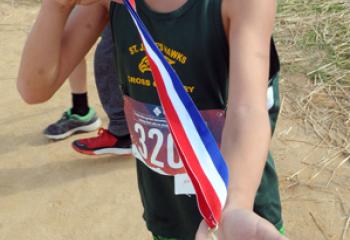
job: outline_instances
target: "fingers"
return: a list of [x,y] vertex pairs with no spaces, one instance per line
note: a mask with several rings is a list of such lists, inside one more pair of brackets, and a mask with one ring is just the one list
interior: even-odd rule
[[281,240],[288,240],[286,237],[282,236],[278,230],[269,222],[265,219],[259,217],[260,219],[257,224],[257,239],[272,240],[270,239]]
[[287,237],[283,236],[282,236],[277,240],[289,240]]
[[196,234],[195,240],[209,240],[210,238],[209,232],[208,230],[208,226],[203,219],[202,222],[200,224]]

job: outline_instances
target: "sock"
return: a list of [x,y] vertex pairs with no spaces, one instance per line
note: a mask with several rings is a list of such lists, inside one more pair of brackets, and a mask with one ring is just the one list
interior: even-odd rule
[[81,116],[85,116],[89,111],[87,93],[83,93],[79,94],[72,93],[72,102],[73,106],[71,111],[73,115],[74,114],[77,114]]

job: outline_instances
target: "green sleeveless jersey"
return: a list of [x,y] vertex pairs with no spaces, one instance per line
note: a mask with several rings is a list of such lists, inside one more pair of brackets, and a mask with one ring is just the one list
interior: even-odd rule
[[[125,97],[125,111],[133,144],[133,153],[137,159],[138,184],[144,209],[144,218],[150,231],[159,236],[181,239],[194,239],[194,235],[201,219],[197,206],[193,188],[175,148],[165,120],[164,113],[159,101],[148,60],[145,54],[145,50],[136,28],[124,6],[116,3],[111,3],[110,17],[116,52],[118,74]],[[153,11],[145,4],[144,0],[136,0],[138,13],[148,29],[166,59],[174,68],[182,81],[185,89],[193,99],[216,139],[219,145],[225,117],[228,85],[229,48],[222,22],[221,0],[188,0],[181,8],[169,13],[158,13]],[[255,207],[259,206],[256,212],[276,225],[281,224],[279,197],[277,185],[277,180],[272,163],[265,172],[267,179],[259,191],[260,198]],[[279,69],[278,58],[272,41],[271,53],[270,76],[275,76]]]

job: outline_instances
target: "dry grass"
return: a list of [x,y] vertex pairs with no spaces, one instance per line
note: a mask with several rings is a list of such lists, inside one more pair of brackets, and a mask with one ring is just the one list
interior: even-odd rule
[[[338,0],[280,0],[279,5],[275,37],[283,66],[283,75],[287,77],[283,82],[285,91],[283,95],[283,106],[282,114],[287,118],[295,120],[307,135],[311,135],[313,139],[319,140],[310,142],[306,139],[288,139],[291,141],[313,145],[313,149],[301,160],[306,166],[287,177],[290,182],[287,188],[305,184],[311,186],[320,175],[327,171],[330,177],[324,187],[328,188],[337,175],[337,171],[348,163],[350,158],[350,2]],[[344,209],[343,213],[346,218],[341,239],[347,239],[347,234],[350,223],[350,209]],[[309,82],[292,83],[288,81],[288,77],[296,73],[307,78]],[[327,154],[316,162],[311,163],[307,162],[315,152],[320,151],[321,147]],[[307,177],[306,182],[299,177],[306,170],[312,170],[312,174]],[[327,236],[314,218],[312,218],[326,240]],[[295,97],[295,92],[299,93],[300,98]],[[290,129],[283,135],[287,136]]]
[[350,6],[349,2],[338,0],[331,0],[327,1],[319,0],[282,0],[279,4],[279,12],[276,26],[279,48],[285,68],[288,71],[307,73],[308,77],[316,84],[321,83],[333,83],[337,82],[350,88]]
[[302,98],[297,99],[287,91],[284,95],[286,101],[290,101],[289,109],[284,109],[284,113],[290,118],[299,119],[305,129],[306,133],[311,134],[318,138],[319,142],[314,144],[316,151],[318,147],[325,147],[335,150],[326,158],[317,163],[318,172],[309,178],[311,182],[325,169],[334,164],[332,176],[327,184],[329,184],[340,167],[347,163],[350,157],[350,48],[350,4],[344,1],[336,0],[325,1],[321,0],[285,0],[280,1],[276,27],[276,39],[282,60],[284,73],[288,76],[290,72],[304,74],[311,82],[298,85],[291,85],[286,81],[287,88],[302,92]]

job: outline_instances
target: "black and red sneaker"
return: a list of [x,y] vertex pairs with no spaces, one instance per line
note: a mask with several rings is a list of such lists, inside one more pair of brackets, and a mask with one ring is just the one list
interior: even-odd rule
[[128,155],[132,153],[131,145],[131,141],[130,137],[127,137],[119,139],[107,130],[102,128],[100,128],[98,132],[98,136],[96,137],[87,138],[83,139],[79,139],[73,142],[72,146],[77,152],[90,155],[112,154],[121,155]]

